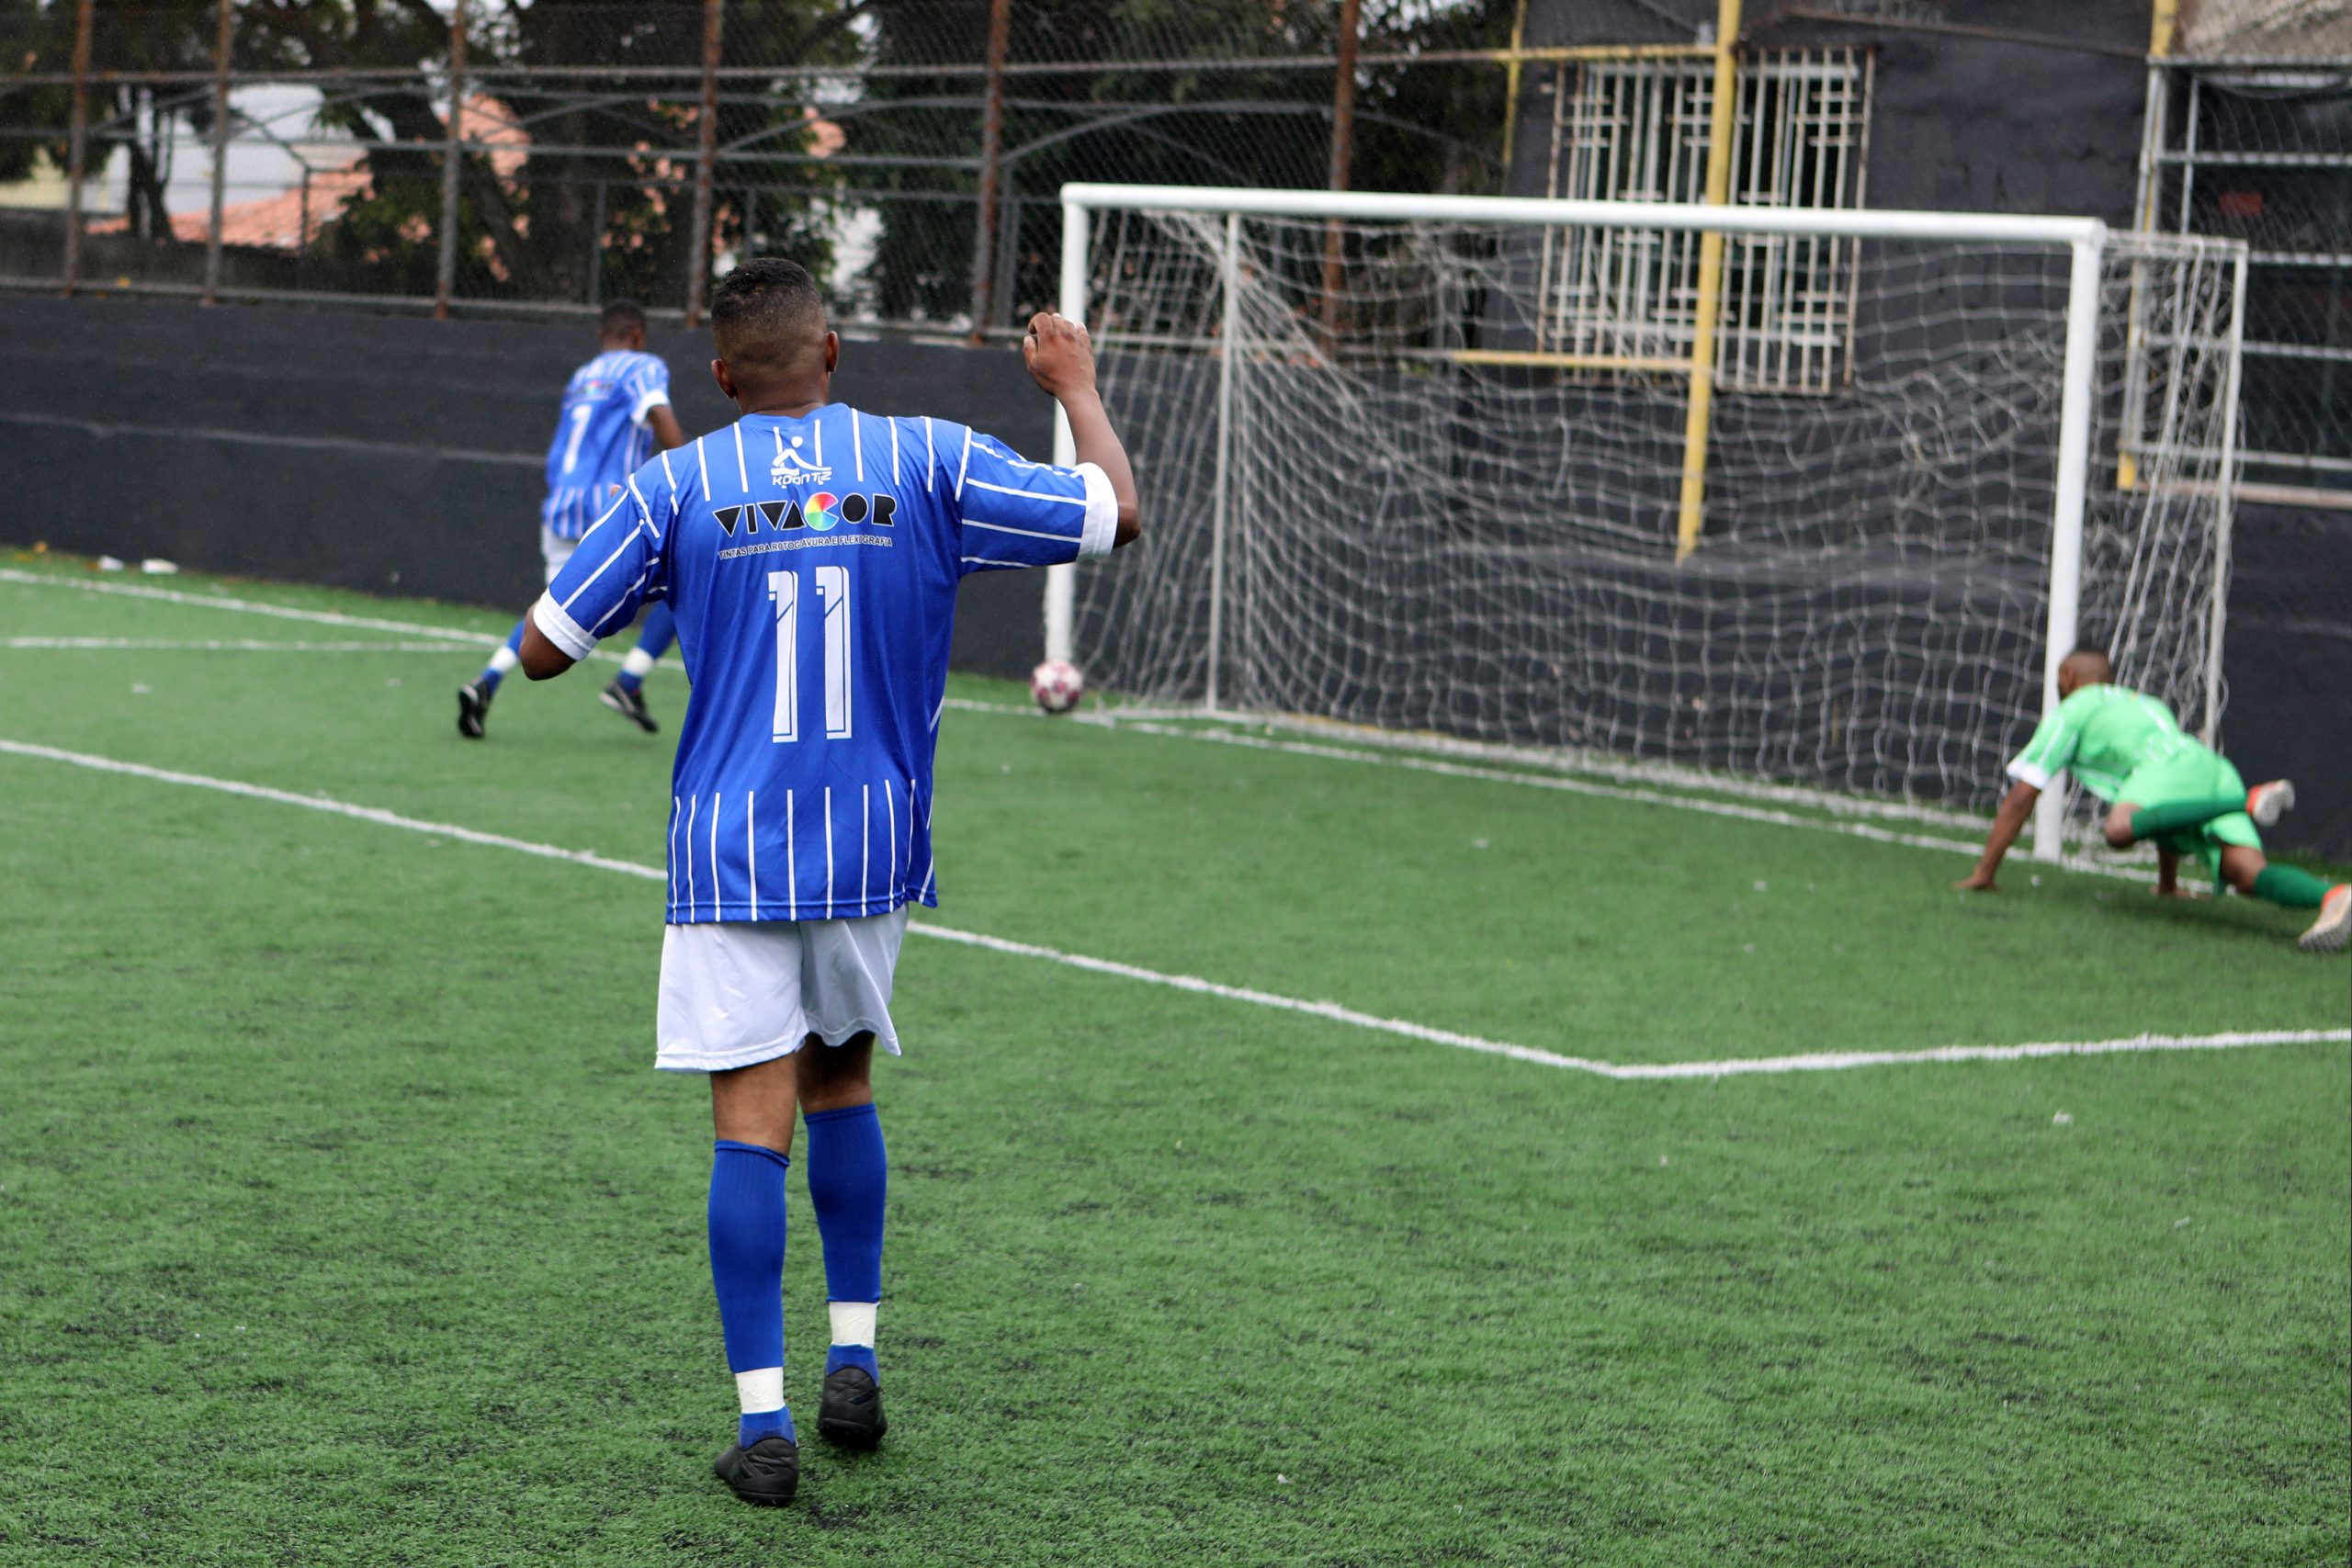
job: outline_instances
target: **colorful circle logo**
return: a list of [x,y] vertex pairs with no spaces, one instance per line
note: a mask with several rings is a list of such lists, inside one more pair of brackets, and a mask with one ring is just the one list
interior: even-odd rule
[[804,518],[808,527],[819,532],[831,531],[841,519],[838,499],[831,493],[820,491],[804,502]]

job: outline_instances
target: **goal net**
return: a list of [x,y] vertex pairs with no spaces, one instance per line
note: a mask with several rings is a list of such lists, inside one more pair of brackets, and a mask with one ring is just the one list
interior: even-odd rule
[[[2109,644],[2122,680],[2164,698],[2193,730],[2218,722],[2240,249],[2232,243],[2116,235],[2085,220],[1742,209],[1714,258],[1685,208],[1069,186],[1063,308],[1083,312],[1101,349],[1100,378],[1148,500],[1146,539],[1114,569],[1079,569],[1050,632],[1102,687],[1150,700],[1645,759],[1915,799],[1981,804],[2044,706],[2053,641]],[[1694,412],[1693,358],[1713,359],[1712,405]]]

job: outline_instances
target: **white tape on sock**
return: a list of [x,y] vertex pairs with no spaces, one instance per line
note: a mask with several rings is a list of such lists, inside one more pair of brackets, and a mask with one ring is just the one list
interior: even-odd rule
[[783,1370],[780,1366],[735,1373],[741,1413],[745,1415],[760,1415],[784,1408]]
[[875,1343],[878,1303],[832,1302],[830,1305],[832,1345],[872,1347]]
[[622,672],[641,679],[655,668],[656,659],[640,648],[630,649],[622,661]]
[[502,644],[491,656],[488,668],[503,676],[509,673],[519,665],[519,657],[513,649]]

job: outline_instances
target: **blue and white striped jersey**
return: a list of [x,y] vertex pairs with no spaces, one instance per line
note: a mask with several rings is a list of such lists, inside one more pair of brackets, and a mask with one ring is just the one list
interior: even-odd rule
[[933,766],[958,581],[972,570],[1044,566],[1107,552],[1114,541],[1117,504],[1102,470],[1027,463],[997,440],[943,420],[880,418],[833,403],[801,418],[754,414],[641,467],[532,611],[540,631],[575,659],[628,622],[646,599],[670,603],[692,689],[674,765],[667,918],[672,923],[855,918],[938,900],[931,840]]
[[542,524],[559,538],[580,539],[612,504],[612,490],[646,461],[651,451],[648,417],[651,409],[669,403],[669,371],[663,359],[639,351],[616,350],[602,353],[574,372],[565,390],[557,429],[546,458],[547,496],[542,508]]

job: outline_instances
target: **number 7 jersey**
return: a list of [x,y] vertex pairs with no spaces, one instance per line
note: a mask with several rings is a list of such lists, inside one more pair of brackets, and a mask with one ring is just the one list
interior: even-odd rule
[[938,901],[931,836],[933,765],[958,583],[969,571],[1054,565],[1111,549],[1117,505],[1102,469],[1027,463],[999,441],[946,421],[880,418],[831,403],[802,417],[754,414],[639,468],[531,613],[542,634],[576,660],[627,625],[646,600],[668,601],[693,691],[674,761],[667,919],[673,923],[857,918]]

